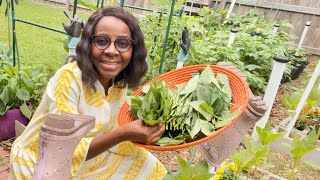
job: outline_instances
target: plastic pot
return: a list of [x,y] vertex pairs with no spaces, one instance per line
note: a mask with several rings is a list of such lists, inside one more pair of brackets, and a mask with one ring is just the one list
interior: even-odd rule
[[[0,116],[0,141],[2,140],[6,140],[15,137],[15,120],[16,120],[25,125],[26,127],[29,122],[29,119],[22,114],[20,110],[21,109],[10,109],[12,110],[8,110],[4,115]],[[29,103],[27,103],[28,107],[31,108],[31,104]]]

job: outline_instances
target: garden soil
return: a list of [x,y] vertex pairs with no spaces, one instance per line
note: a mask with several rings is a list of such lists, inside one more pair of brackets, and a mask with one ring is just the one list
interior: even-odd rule
[[[296,88],[306,88],[308,81],[308,77],[310,77],[316,66],[319,60],[319,56],[310,56],[309,59],[310,62],[305,69],[298,79],[283,84],[282,83],[280,87],[274,103],[273,109],[270,114],[271,124],[273,128],[288,116],[284,105],[282,102],[281,97],[290,95]],[[290,163],[292,158],[287,155],[275,152],[271,152],[267,159],[267,163],[263,164],[263,169],[267,170],[273,173],[282,177],[287,177],[287,176],[291,170],[291,165]],[[165,166],[173,170],[178,168],[176,157],[180,156],[187,160],[191,159],[193,163],[198,162],[201,158],[201,154],[198,152],[196,152],[194,157],[190,157],[191,153],[190,154],[191,148],[182,150],[158,152],[152,151],[152,152]],[[9,171],[9,154],[12,143],[13,140],[9,140],[0,142],[0,180],[4,180],[8,179]],[[317,170],[303,163],[301,163],[298,167],[295,173],[294,178],[296,180],[314,180],[320,178],[320,170]],[[262,175],[256,174],[251,177],[253,179],[258,179]]]

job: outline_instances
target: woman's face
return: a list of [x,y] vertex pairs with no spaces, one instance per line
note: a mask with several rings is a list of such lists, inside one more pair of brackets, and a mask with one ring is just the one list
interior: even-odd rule
[[[104,16],[97,24],[94,33],[94,39],[91,45],[93,62],[98,71],[98,78],[102,84],[104,82],[109,82],[109,80],[116,77],[129,63],[132,55],[132,51],[133,47],[131,45],[130,49],[124,52],[118,52],[124,50],[120,48],[128,46],[127,42],[132,42],[128,39],[133,39],[129,28],[126,23],[119,19],[113,16]],[[111,40],[110,46],[104,49]]]

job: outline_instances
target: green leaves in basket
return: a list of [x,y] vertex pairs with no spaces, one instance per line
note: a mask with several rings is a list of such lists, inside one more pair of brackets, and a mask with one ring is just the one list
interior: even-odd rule
[[163,82],[164,81],[160,82],[155,81],[151,85],[147,85],[143,90],[146,94],[146,95],[142,97],[138,96],[131,96],[127,101],[130,106],[130,109],[134,114],[137,118],[144,120],[144,121],[147,125],[152,126],[162,122],[168,117],[170,111],[171,105],[168,94],[168,90],[165,87],[165,83]]
[[203,137],[211,135],[215,130],[224,126],[240,113],[240,109],[232,113],[229,110],[232,104],[232,92],[230,86],[228,77],[223,74],[219,74],[215,77],[212,70],[208,65],[201,73],[191,78],[188,82],[177,85],[175,89],[168,89],[163,81],[158,82],[154,82],[146,86],[141,90],[146,94],[143,96],[132,96],[127,100],[131,111],[135,114],[136,118],[143,119],[145,123],[151,126],[161,122],[165,124],[166,131],[162,138],[156,144],[161,146],[170,145],[174,145],[196,140]]
[[181,144],[185,142],[185,139],[175,139],[167,137],[164,137],[162,138],[154,144],[161,146],[176,145]]

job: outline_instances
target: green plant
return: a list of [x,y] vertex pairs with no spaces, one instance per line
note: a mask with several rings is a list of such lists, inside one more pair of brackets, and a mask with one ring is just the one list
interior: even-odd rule
[[215,175],[214,178],[216,180],[240,180],[240,177],[236,174],[237,170],[237,166],[231,163],[227,163],[223,166],[220,166],[218,170],[217,170]]
[[319,131],[318,133],[314,130],[312,130],[307,136],[302,139],[301,140],[299,136],[294,130],[293,135],[293,142],[291,145],[287,144],[284,144],[290,151],[293,156],[294,162],[293,160],[293,165],[292,170],[288,177],[289,180],[293,179],[294,171],[302,157],[313,150],[317,147],[316,143],[319,137]]
[[164,177],[164,180],[187,180],[185,179],[192,180],[208,180],[214,176],[213,174],[208,173],[209,168],[207,162],[204,160],[199,161],[198,163],[189,165],[186,161],[179,156],[177,158],[180,171],[172,175],[168,174]]
[[38,104],[43,93],[44,88],[47,82],[47,78],[46,74],[40,73],[38,68],[30,66],[22,68],[23,69],[18,70],[18,67],[13,67],[9,62],[5,61],[0,61],[0,115],[4,114],[10,109],[20,108],[23,115],[30,119],[32,115],[32,111],[27,107],[27,102],[29,102],[33,105],[34,109]]
[[[319,124],[319,117],[320,95],[320,80],[318,80],[315,84],[308,97],[306,101],[306,103],[298,117],[298,118],[296,122],[295,127],[300,130],[304,130],[307,126],[312,126],[315,128],[314,126]],[[302,96],[304,92],[304,89],[295,89],[295,92],[288,96],[283,96],[281,97],[284,104],[288,110],[288,114],[293,114],[295,109],[299,103]]]
[[235,172],[238,173],[242,172],[244,170],[248,171],[249,173],[252,172],[252,167],[258,165],[262,162],[264,162],[264,159],[268,154],[270,150],[269,143],[279,138],[285,134],[285,132],[279,133],[273,133],[271,130],[269,123],[268,122],[264,128],[257,127],[257,132],[259,136],[259,140],[253,141],[251,137],[247,136],[246,136],[244,140],[244,144],[246,149],[239,151],[234,152],[232,155],[231,159],[235,164],[237,168]]
[[302,110],[302,111],[298,116],[297,120],[295,124],[295,127],[299,130],[303,130],[307,127],[312,128],[310,129],[315,129],[316,126],[318,126],[320,119],[320,113],[319,108],[318,106],[314,106],[310,108],[309,109],[306,105]]

